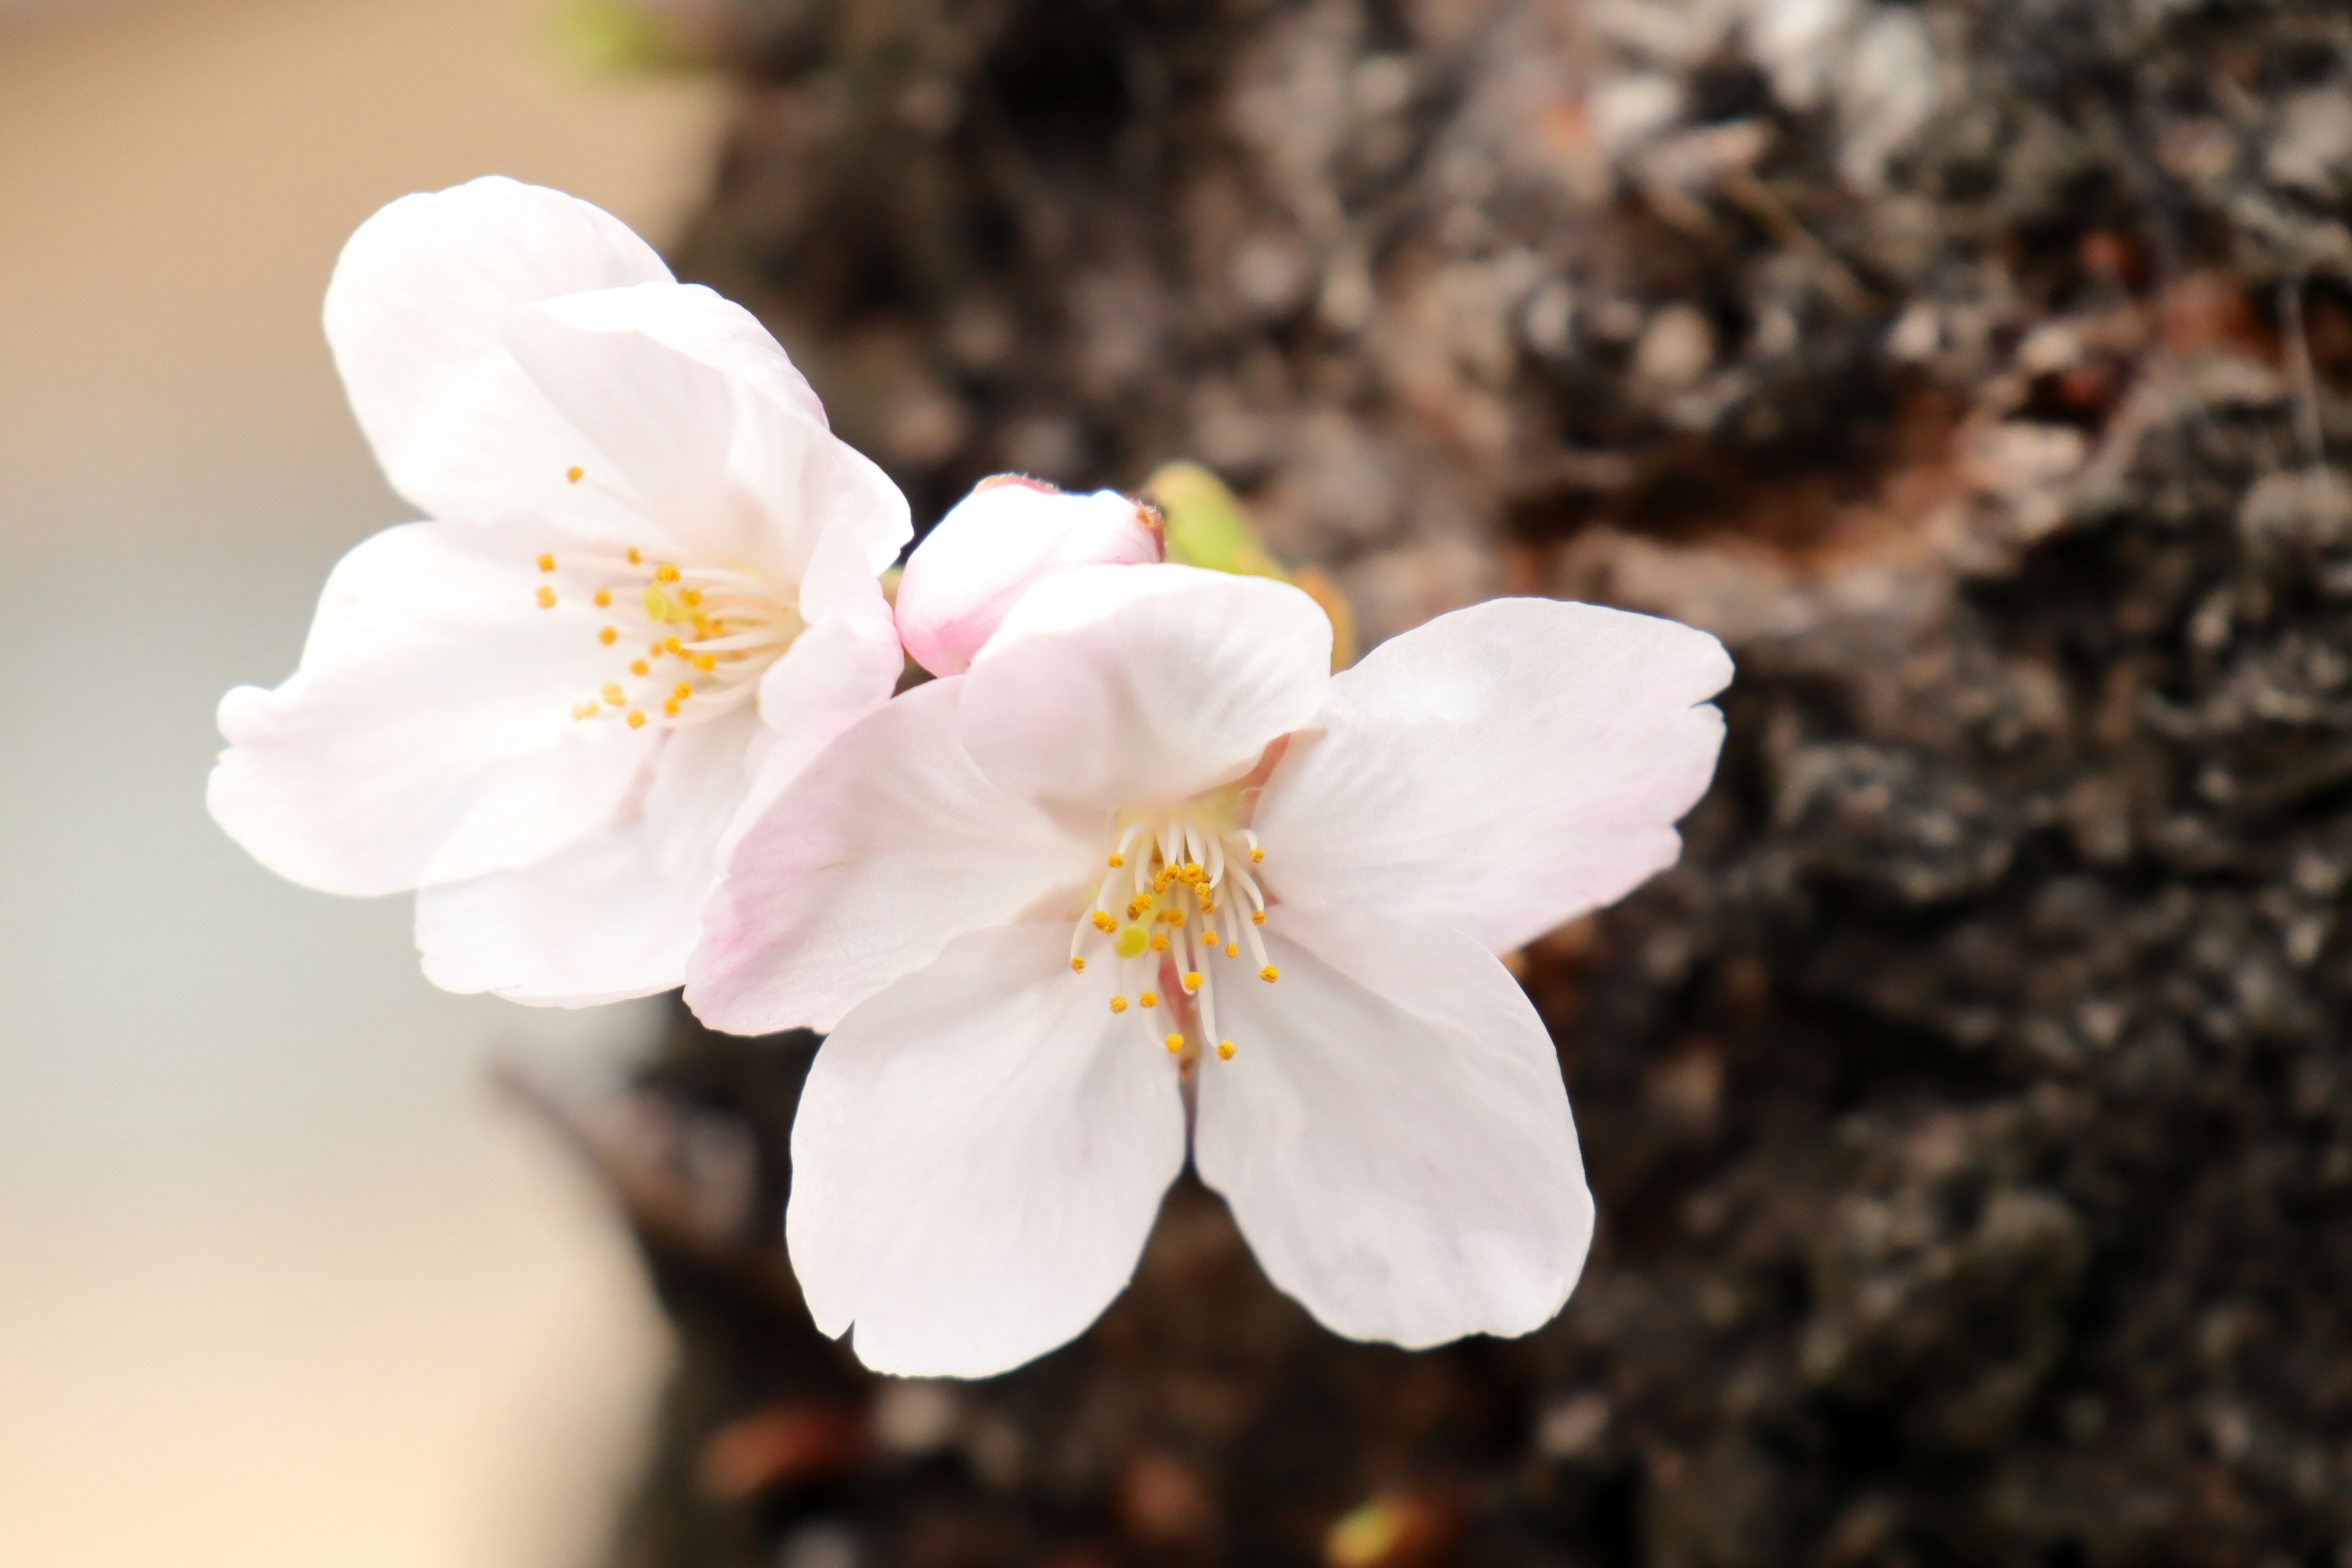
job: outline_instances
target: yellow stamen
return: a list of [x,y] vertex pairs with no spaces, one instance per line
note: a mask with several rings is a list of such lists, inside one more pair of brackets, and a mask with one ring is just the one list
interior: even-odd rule
[[632,730],[643,727],[647,721],[645,713],[640,710],[631,710],[627,715],[627,721]]
[[583,720],[593,717],[600,710],[600,704],[593,700],[586,702],[573,705],[572,714],[575,720]]
[[541,608],[551,608],[555,607],[557,601],[556,594],[551,586],[541,584],[537,591],[537,602]]
[[1262,847],[1253,847],[1249,853],[1249,858],[1253,864],[1262,863],[1265,858],[1265,853]]
[[715,655],[704,653],[694,657],[692,662],[698,670],[708,673],[715,670],[718,660]]
[[689,588],[682,591],[679,596],[681,603],[689,608],[698,607],[703,602],[703,595],[698,590]]
[[1204,929],[1202,935],[1204,942],[1212,947],[1217,946],[1219,941],[1218,936],[1213,929]]
[[663,708],[667,716],[677,717],[680,710],[680,704],[679,700],[673,698],[664,700]]
[[1127,909],[1128,919],[1131,921],[1139,920],[1150,908],[1152,900],[1150,897],[1139,895],[1130,901]]
[[581,467],[576,465],[567,468],[566,477],[568,482],[577,484],[584,476],[584,469]]
[[1181,1033],[1171,1033],[1165,1038],[1165,1047],[1170,1054],[1176,1054],[1181,1051],[1184,1038]]
[[556,559],[552,553],[543,552],[537,557],[538,569],[543,573],[553,573],[556,569]]
[[1083,955],[1074,955],[1070,960],[1070,967],[1074,973],[1081,973],[1085,970],[1087,962]]
[[651,666],[646,659],[638,659],[632,662],[629,668],[634,675],[642,677],[649,674]]
[[1182,976],[1182,984],[1187,994],[1197,993],[1202,982],[1202,975],[1197,971],[1188,971]]
[[1114,853],[1108,857],[1108,867],[1114,869],[1122,868],[1126,863],[1125,858],[1121,854]]
[[672,698],[681,701],[694,695],[695,689],[690,682],[680,681],[673,688]]
[[1252,911],[1251,920],[1253,924],[1263,926],[1266,921],[1266,912],[1262,910]]
[[655,574],[656,581],[667,584],[677,582],[681,576],[677,565],[666,563],[657,564]]
[[1150,990],[1146,990],[1140,993],[1139,999],[1141,1005],[1147,1008],[1156,1007],[1159,999],[1156,992]]
[[1188,862],[1182,868],[1181,876],[1187,882],[1198,882],[1205,875],[1201,864]]
[[639,548],[632,546],[626,550],[626,559],[630,564],[642,564],[642,555]]
[[1235,1052],[1235,1047],[1230,1038],[1220,1041],[1216,1048],[1219,1059],[1231,1060]]
[[1123,995],[1115,994],[1110,1000],[1110,1011],[1114,1014],[1123,1014],[1128,1008],[1128,999]]
[[1237,958],[1240,951],[1237,943],[1228,942],[1223,949],[1224,955],[1229,958]]
[[1117,928],[1118,922],[1115,918],[1106,911],[1098,910],[1092,912],[1091,921],[1097,929],[1107,933]]
[[624,689],[619,683],[607,682],[600,689],[605,701],[614,706],[622,706],[625,701]]
[[1185,924],[1187,917],[1181,909],[1171,909],[1163,912],[1162,919],[1171,925],[1180,927]]
[[600,630],[599,641],[605,646],[612,646],[616,642],[619,635],[616,626],[607,626]]
[[1277,967],[1269,963],[1260,970],[1260,978],[1264,981],[1270,984],[1279,980],[1279,972]]
[[1170,949],[1170,940],[1164,932],[1155,932],[1149,938],[1149,945],[1151,950],[1158,952],[1167,952]]
[[684,645],[677,636],[666,637],[660,646],[661,650],[675,656],[684,657]]
[[593,603],[599,607],[609,607],[612,603],[612,595],[610,590],[599,588],[593,595]]

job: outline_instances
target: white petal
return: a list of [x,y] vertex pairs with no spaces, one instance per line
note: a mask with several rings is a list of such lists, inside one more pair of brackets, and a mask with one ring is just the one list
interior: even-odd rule
[[1087,565],[1158,563],[1163,555],[1160,531],[1141,507],[1114,490],[1070,495],[1011,476],[985,482],[942,517],[909,557],[895,599],[898,628],[909,656],[934,675],[961,674],[1027,588],[1048,575]]
[[[964,677],[918,687],[847,729],[743,834],[705,920],[705,937],[689,966],[687,1001],[707,1025],[751,1035],[799,1026],[828,1029],[867,995],[929,963],[961,933],[1009,922],[1051,895],[1090,884],[1100,872],[1095,847],[1034,805],[1003,794],[979,772],[957,739],[957,706]],[[1083,893],[1064,918],[1076,919]]]
[[795,1113],[787,1237],[790,1257],[818,1328],[834,1336],[854,1328],[853,1348],[870,1368],[904,1375],[985,1376],[1008,1370],[1068,1342],[1094,1321],[1129,1279],[1165,1191],[1181,1168],[1186,1137],[1178,1072],[1136,1013],[1111,1015],[1103,986],[1064,967],[1063,931],[1036,926],[972,933],[953,943],[937,963],[851,1013],[820,1050]]
[[1455,925],[1499,952],[1519,944],[1584,911],[1612,901],[1676,859],[1681,843],[1673,826],[1706,790],[1722,739],[1721,714],[1705,701],[1729,680],[1732,665],[1715,637],[1673,622],[1580,604],[1511,598],[1452,613],[1389,642],[1333,681],[1318,729],[1288,750],[1264,791],[1254,824],[1266,849],[1265,878],[1286,900],[1358,906]]
[[963,701],[963,735],[975,760],[1003,789],[1028,795],[1109,809],[1176,799],[1234,779],[1254,766],[1266,744],[1311,719],[1328,689],[1331,627],[1322,610],[1306,594],[1281,583],[1175,565],[1083,567],[1045,579],[1024,595],[972,664]]
[[625,534],[636,526],[626,502],[596,488],[567,484],[567,469],[590,458],[583,438],[527,378],[503,343],[509,320],[522,307],[564,295],[671,279],[658,256],[615,218],[563,194],[493,176],[437,193],[404,196],[370,217],[347,242],[328,289],[324,312],[327,337],[359,421],[393,487],[432,517],[478,520],[514,510],[535,511],[607,536]]
[[1224,1196],[1269,1279],[1339,1334],[1419,1348],[1476,1332],[1521,1335],[1554,1317],[1580,1275],[1594,1217],[1559,1063],[1541,1023],[1498,959],[1447,928],[1276,907],[1265,929],[1281,979],[1267,985],[1242,968],[1218,965],[1217,1023],[1237,1045],[1234,1059],[1201,1061],[1193,1158],[1203,1181]]
[[694,563],[747,569],[771,578],[798,583],[829,527],[845,527],[878,559],[866,576],[887,565],[911,532],[903,498],[884,475],[830,435],[805,384],[782,351],[748,312],[700,286],[661,283],[557,299],[518,312],[508,328],[507,344],[542,395],[583,436],[594,455],[584,461],[593,477],[629,496],[653,525]]
[[622,821],[529,867],[422,890],[417,900],[416,932],[427,979],[451,992],[488,992],[530,1005],[577,1006],[662,992],[682,984],[708,898],[719,880],[719,844],[746,791],[748,745],[760,722],[748,709],[664,736],[643,807]]
[[384,893],[531,863],[613,819],[639,775],[651,741],[615,723],[575,721],[570,710],[611,673],[599,663],[601,616],[583,599],[538,607],[536,554],[580,547],[580,536],[511,519],[492,526],[412,523],[373,536],[343,558],[327,581],[298,673],[275,690],[239,687],[222,700],[219,726],[229,742],[208,783],[208,806],[226,831],[272,870],[307,886],[348,894]]

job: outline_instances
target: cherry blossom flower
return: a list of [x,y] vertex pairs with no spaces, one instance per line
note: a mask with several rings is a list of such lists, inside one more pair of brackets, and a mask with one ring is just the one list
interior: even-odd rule
[[1422,1347],[1474,1332],[1523,1334],[1556,1314],[1580,1272],[1593,1218],[1555,1047],[1497,953],[1623,894],[1677,858],[1675,821],[1705,791],[1722,737],[1714,695],[1731,669],[1716,639],[1674,623],[1574,603],[1505,599],[1443,616],[1329,675],[1330,624],[1306,594],[1275,582],[1164,565],[1075,569],[1032,587],[964,674],[912,689],[850,729],[743,834],[690,969],[687,1000],[716,1027],[751,1032],[799,1024],[829,1030],[796,1114],[787,1244],[815,1321],[878,1370],[980,1376],[1016,1365],[1078,1334],[1128,1282],[1163,1194],[1190,1154],[1202,1181],[1223,1195],[1271,1280],[1339,1334]]
[[1087,565],[1158,563],[1163,557],[1163,538],[1156,513],[1113,490],[1076,496],[1021,475],[1002,475],[984,480],[936,524],[907,564],[897,593],[896,610],[899,636],[910,658],[936,676],[961,674],[1025,589],[1049,574]]
[[307,887],[356,896],[419,889],[416,928],[426,975],[446,988],[572,1006],[679,984],[730,826],[755,782],[776,790],[845,725],[887,700],[903,665],[878,578],[911,533],[905,500],[875,466],[830,434],[819,402],[784,353],[749,313],[703,288],[678,284],[645,242],[603,211],[560,193],[494,178],[394,202],[360,226],[337,264],[324,306],[327,336],[359,422],[393,487],[431,520],[391,528],[353,548],[329,576],[297,672],[274,690],[237,688],[220,705],[224,751],[207,789],[215,818],[267,867]]

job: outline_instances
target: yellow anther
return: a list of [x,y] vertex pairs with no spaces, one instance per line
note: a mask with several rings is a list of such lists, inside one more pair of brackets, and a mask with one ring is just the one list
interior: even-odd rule
[[1109,1005],[1112,1014],[1123,1014],[1128,1008],[1128,999],[1123,995],[1115,994],[1111,997]]
[[577,484],[584,476],[584,469],[581,467],[576,465],[567,468],[566,477],[568,482]]
[[629,667],[633,674],[641,677],[649,675],[651,665],[645,659],[633,660]]
[[1170,938],[1163,932],[1155,932],[1149,937],[1149,946],[1150,950],[1159,952],[1167,952],[1171,946]]
[[680,710],[680,704],[679,700],[673,698],[664,700],[663,708],[667,716],[677,717]]
[[1181,909],[1171,909],[1163,912],[1162,919],[1171,925],[1181,927],[1186,923],[1186,913]]
[[598,701],[591,700],[583,703],[575,704],[572,710],[572,715],[575,720],[583,720],[592,717],[601,710]]
[[1118,926],[1118,921],[1107,911],[1097,910],[1091,914],[1091,921],[1097,929],[1107,933],[1111,931]]
[[1224,955],[1229,958],[1238,958],[1240,950],[1237,943],[1228,942],[1223,949]]
[[543,552],[537,557],[538,569],[543,573],[553,573],[556,569],[556,559],[552,553]]
[[599,588],[593,595],[593,603],[599,607],[609,607],[613,601],[613,597],[610,590]]
[[1153,885],[1156,892],[1164,893],[1171,881],[1175,879],[1175,871],[1164,867],[1154,875]]
[[1201,890],[1198,900],[1200,908],[1204,916],[1213,912],[1218,906],[1207,894],[1206,889]]
[[666,563],[657,564],[655,574],[656,581],[667,584],[677,582],[681,576],[677,565]]
[[1249,858],[1253,864],[1262,863],[1265,858],[1265,853],[1263,848],[1259,847],[1253,847],[1249,852]]
[[608,626],[599,630],[599,641],[605,646],[613,646],[617,640],[619,633],[616,627]]
[[1250,917],[1253,924],[1263,926],[1266,921],[1266,912],[1262,910],[1253,911]]
[[1188,971],[1181,976],[1184,988],[1188,994],[1197,992],[1202,983],[1202,976],[1198,971]]
[[1259,971],[1259,977],[1264,981],[1270,984],[1279,980],[1279,972],[1277,967],[1269,963]]
[[554,608],[557,602],[557,596],[552,587],[543,584],[537,589],[537,601],[541,608]]
[[1122,868],[1127,863],[1122,854],[1114,853],[1108,857],[1108,867],[1114,869]]
[[680,681],[673,688],[672,698],[681,701],[694,695],[695,689],[690,682]]
[[1151,908],[1152,900],[1147,896],[1138,896],[1130,900],[1127,908],[1127,916],[1131,921],[1138,920]]
[[626,553],[626,559],[630,564],[642,564],[642,555],[638,547],[627,547]]
[[662,650],[675,656],[684,657],[684,645],[677,636],[666,637],[660,646]]
[[698,590],[689,588],[682,591],[679,596],[681,603],[689,608],[698,607],[703,602],[703,595]]
[[1181,1033],[1171,1033],[1165,1037],[1165,1047],[1170,1054],[1176,1054],[1181,1051],[1184,1039]]
[[692,661],[697,669],[706,673],[714,671],[718,661],[716,656],[708,653],[695,655]]
[[1200,864],[1188,862],[1182,868],[1181,876],[1187,882],[1196,882],[1202,879],[1204,875],[1203,868]]
[[607,682],[599,689],[605,701],[614,706],[621,706],[625,703],[624,689],[619,683]]
[[1086,969],[1087,960],[1081,955],[1074,955],[1070,960],[1070,967],[1074,973],[1081,973]]
[[1114,951],[1121,959],[1131,959],[1139,955],[1150,943],[1150,937],[1141,925],[1129,924],[1120,929],[1114,940]]
[[1235,1052],[1235,1047],[1230,1038],[1220,1041],[1216,1048],[1219,1059],[1231,1060]]
[[1217,946],[1219,941],[1217,933],[1212,929],[1203,929],[1202,937],[1205,943],[1212,947]]
[[1156,1006],[1159,999],[1156,992],[1150,990],[1146,990],[1140,993],[1139,999],[1140,1005],[1146,1008],[1151,1008]]
[[642,728],[647,721],[646,714],[642,710],[631,710],[627,715],[627,722],[632,729]]

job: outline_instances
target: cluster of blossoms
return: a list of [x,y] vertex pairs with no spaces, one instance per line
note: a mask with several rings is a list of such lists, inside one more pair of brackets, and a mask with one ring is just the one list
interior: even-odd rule
[[[1022,1363],[1081,1332],[1129,1281],[1164,1193],[1187,1163],[1224,1199],[1272,1280],[1340,1334],[1413,1345],[1532,1330],[1559,1311],[1581,1269],[1593,1219],[1555,1047],[1497,954],[1628,891],[1677,857],[1675,826],[1712,776],[1729,662],[1714,638],[1673,623],[1583,605],[1505,599],[1441,617],[1335,675],[1325,612],[1288,584],[1164,563],[1157,516],[1115,492],[1071,496],[1023,479],[983,482],[911,552],[891,605],[879,580],[911,535],[904,500],[841,441],[781,348],[740,308],[671,279],[648,248],[606,215],[558,194],[493,180],[394,204],[355,235],[330,287],[326,325],[359,418],[394,484],[432,518],[370,539],[331,575],[296,676],[226,699],[212,811],[265,864],[306,885],[360,894],[415,888],[425,973],[445,986],[567,1006],[673,988],[715,1028],[829,1030],[796,1113],[786,1242],[814,1321],[884,1372],[982,1376]],[[937,678],[895,695],[907,655]]]

